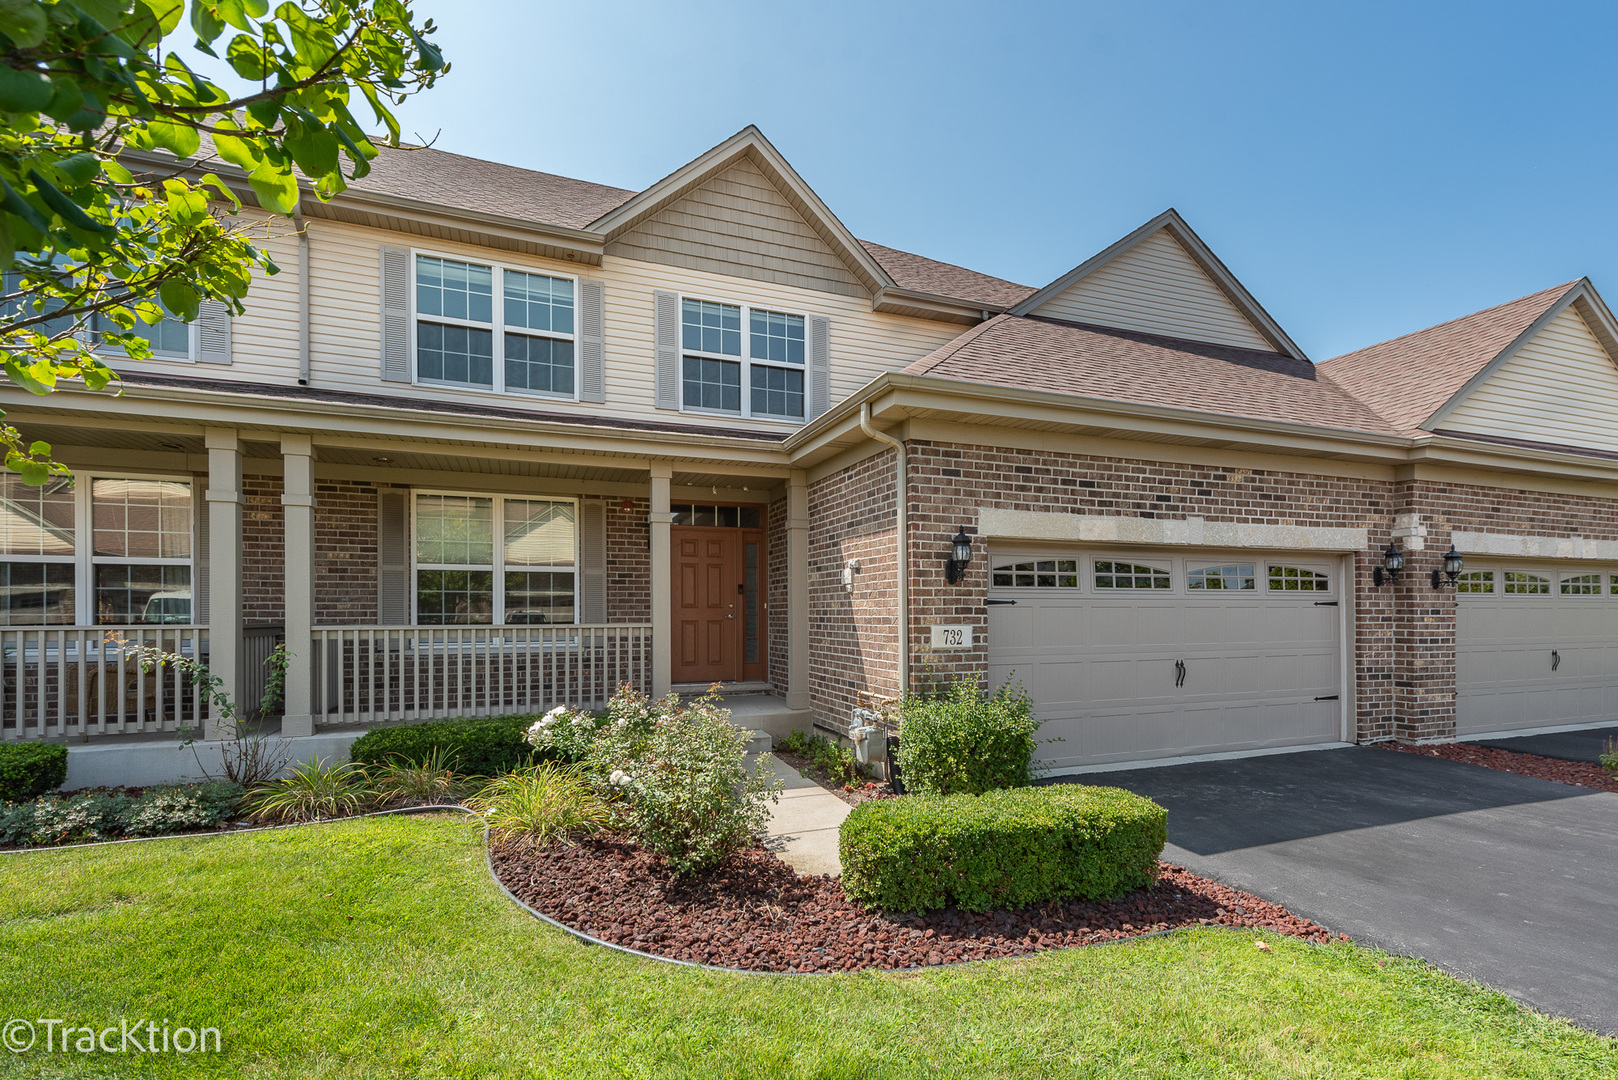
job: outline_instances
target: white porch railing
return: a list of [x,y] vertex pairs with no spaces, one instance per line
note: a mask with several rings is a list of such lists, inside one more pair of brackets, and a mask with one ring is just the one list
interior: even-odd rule
[[651,677],[651,627],[643,623],[581,626],[325,627],[314,630],[311,654],[315,662],[313,716],[324,724],[361,724],[521,712],[540,712],[559,704],[600,709],[622,683],[648,688]]
[[50,628],[0,628],[0,740],[79,737],[175,731],[182,724],[199,727],[208,710],[196,685],[172,666],[147,673],[131,655],[135,648],[154,646],[164,651],[207,661],[208,629],[192,625]]

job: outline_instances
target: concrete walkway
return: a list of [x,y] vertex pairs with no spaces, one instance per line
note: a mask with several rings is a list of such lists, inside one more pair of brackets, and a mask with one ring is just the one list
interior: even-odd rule
[[840,825],[853,808],[771,754],[759,754],[759,761],[769,766],[784,785],[779,803],[771,807],[772,817],[764,835],[765,846],[801,875],[840,875],[841,869],[838,845]]

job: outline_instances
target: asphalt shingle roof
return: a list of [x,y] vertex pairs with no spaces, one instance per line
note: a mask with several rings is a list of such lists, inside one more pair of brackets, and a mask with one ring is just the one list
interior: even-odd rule
[[1479,312],[1321,362],[1321,373],[1359,399],[1403,434],[1416,434],[1430,417],[1577,283],[1572,281]]
[[1396,434],[1390,424],[1308,363],[1281,354],[1191,341],[1138,332],[1027,316],[998,315],[904,369],[911,373],[978,383],[1063,393],[1088,398],[1185,409],[1213,414],[1288,422],[1386,435]]

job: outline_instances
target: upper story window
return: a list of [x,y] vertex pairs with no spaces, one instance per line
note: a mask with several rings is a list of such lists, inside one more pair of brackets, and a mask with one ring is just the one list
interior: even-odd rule
[[[129,332],[147,340],[151,345],[154,356],[165,359],[188,361],[193,360],[193,326],[169,314],[164,308],[164,317],[156,324],[148,324],[138,319]],[[116,329],[111,321],[98,312],[92,319],[92,330],[97,334]]]
[[681,374],[682,406],[686,409],[729,413],[746,417],[801,419],[805,417],[805,316],[693,298],[681,298]]
[[575,354],[575,280],[485,264],[418,254],[414,258],[414,277],[416,381],[421,382],[572,398],[577,394]]

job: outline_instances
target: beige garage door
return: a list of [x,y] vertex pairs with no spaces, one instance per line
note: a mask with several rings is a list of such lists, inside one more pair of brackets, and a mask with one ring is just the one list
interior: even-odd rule
[[1341,737],[1341,595],[1336,561],[1215,553],[1197,556],[1107,552],[991,551],[988,637],[990,680],[1019,679],[1032,695],[1045,726],[1040,757],[1054,768],[1174,756],[1336,742]]
[[1618,570],[1577,567],[1499,565],[1468,570],[1457,583],[1457,729],[1465,735],[1618,720]]

